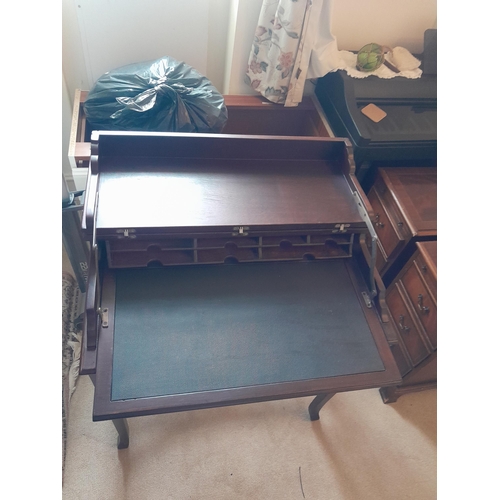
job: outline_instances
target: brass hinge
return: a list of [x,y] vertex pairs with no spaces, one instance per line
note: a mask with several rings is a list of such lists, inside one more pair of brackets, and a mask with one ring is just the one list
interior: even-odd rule
[[108,314],[108,308],[103,308],[105,309],[98,308],[97,312],[101,320],[101,325],[103,328],[107,328],[108,326],[108,319],[109,321]]
[[233,231],[232,236],[246,236],[248,235],[249,227],[245,226],[235,226],[237,227],[233,227]]
[[115,231],[119,234],[118,238],[136,238],[136,234],[132,234],[136,232],[136,230],[134,229],[119,229]]
[[363,291],[361,293],[367,307],[370,308],[372,307],[372,301],[370,297],[367,292]]
[[350,227],[350,224],[346,224],[342,223],[343,224],[336,224],[334,227],[336,228],[332,230],[332,233],[343,233],[347,232],[347,230],[346,228]]

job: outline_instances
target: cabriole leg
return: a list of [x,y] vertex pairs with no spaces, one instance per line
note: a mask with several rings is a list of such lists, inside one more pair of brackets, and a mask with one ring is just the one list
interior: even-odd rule
[[320,394],[316,396],[309,406],[309,413],[311,421],[319,420],[319,412],[324,405],[336,394],[334,393],[329,393],[327,394]]
[[[123,418],[124,419],[113,419],[112,421],[118,433],[118,438],[117,443],[118,449],[123,449],[128,448],[129,444],[129,430],[127,420]],[[90,374],[89,376],[93,383],[95,388],[95,374]]]
[[128,448],[129,444],[129,431],[128,424],[127,420],[123,418],[124,419],[116,419],[112,420],[113,423],[118,433],[118,437],[117,444],[118,449],[123,449]]

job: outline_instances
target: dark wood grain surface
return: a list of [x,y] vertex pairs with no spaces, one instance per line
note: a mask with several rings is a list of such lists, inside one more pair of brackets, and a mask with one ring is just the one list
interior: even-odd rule
[[177,161],[162,165],[162,160],[148,162],[139,169],[127,164],[125,160],[114,172],[104,172],[100,174],[99,187],[99,205],[97,215],[97,228],[181,227],[266,226],[295,225],[333,225],[340,222],[354,224],[362,221],[343,175],[335,171],[326,162],[311,162],[305,165],[301,162],[267,162],[221,160],[209,162]]
[[416,168],[380,168],[379,173],[392,193],[411,230],[414,235],[423,236],[429,235],[435,237],[437,230],[437,168],[429,167],[420,167]]
[[434,278],[437,282],[437,267],[438,255],[437,240],[432,241],[427,241],[417,242],[416,245],[422,256],[424,260],[426,265]]
[[290,138],[199,134],[154,134],[101,132],[93,139],[97,155],[90,163],[99,173],[99,204],[97,214],[97,231],[107,228],[215,228],[241,226],[273,227],[317,225],[327,227],[339,223],[364,226],[344,170],[346,144],[343,140],[331,138]]

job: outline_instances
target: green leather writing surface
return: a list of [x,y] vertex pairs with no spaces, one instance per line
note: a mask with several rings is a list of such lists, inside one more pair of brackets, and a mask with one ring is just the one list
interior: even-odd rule
[[116,305],[111,400],[117,400],[166,395],[345,375],[385,370],[343,260],[328,261],[263,263],[230,265],[208,265],[147,269],[125,269],[116,271]]

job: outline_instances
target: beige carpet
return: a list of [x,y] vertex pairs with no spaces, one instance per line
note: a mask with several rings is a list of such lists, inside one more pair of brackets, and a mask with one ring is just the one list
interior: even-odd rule
[[116,447],[116,432],[111,422],[91,422],[93,387],[88,377],[80,377],[71,404],[63,498],[67,500],[176,500],[221,499],[402,500],[428,500],[436,498],[436,390],[402,396],[396,404],[383,405],[377,390],[361,391],[336,395],[322,410],[320,422],[308,421],[307,407],[312,397],[130,419],[130,447],[119,452]]

